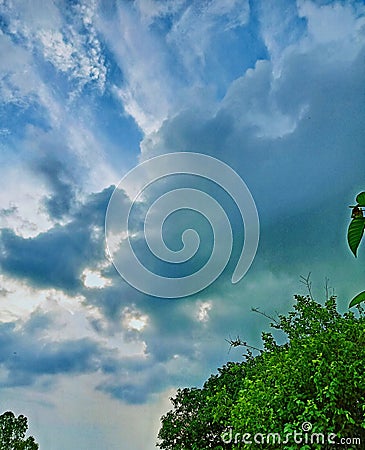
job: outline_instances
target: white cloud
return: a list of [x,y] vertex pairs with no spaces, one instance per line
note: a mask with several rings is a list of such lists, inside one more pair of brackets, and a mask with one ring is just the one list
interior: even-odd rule
[[204,301],[206,302],[201,302],[198,306],[197,318],[199,322],[203,322],[204,323],[208,321],[209,319],[209,312],[212,308],[212,302],[210,301]]
[[[149,319],[147,315],[142,314],[133,307],[129,307],[124,310],[120,326],[110,326],[97,307],[88,304],[85,296],[80,294],[71,296],[57,289],[34,289],[24,282],[0,274],[1,293],[0,312],[0,323],[14,322],[20,330],[32,323],[36,323],[40,320],[41,326],[35,326],[33,331],[27,330],[29,336],[38,340],[50,343],[77,340],[87,338],[100,345],[106,353],[109,352],[116,359],[122,360],[130,357],[145,359],[147,355],[147,347],[144,341],[136,338],[131,340],[125,337],[125,332],[135,331],[142,332],[148,324]],[[97,329],[92,324],[96,322],[98,323]],[[47,319],[43,324],[42,320],[43,317]]]
[[53,0],[45,2],[42,0],[13,0],[10,2],[4,2],[4,7],[3,12],[12,19],[9,24],[11,33],[16,33],[20,28],[24,28],[24,32],[27,33],[34,29],[45,28],[43,27],[56,28],[62,26],[62,20],[60,12]]
[[[53,125],[57,125],[60,121],[61,110],[61,106],[56,100],[54,94],[47,84],[47,80],[43,80],[36,67],[36,64],[31,50],[20,43],[14,43],[11,36],[2,33],[0,29],[0,68],[2,75],[0,81],[0,97],[3,103],[11,103],[24,110],[30,106],[43,107],[48,114],[44,119]],[[9,134],[12,134],[13,130],[9,130]]]
[[33,288],[26,283],[11,277],[0,275],[0,281],[3,291],[2,300],[0,310],[0,322],[8,322],[17,321],[20,327],[33,315],[42,314],[50,314],[54,320],[50,328],[46,328],[42,329],[42,334],[55,340],[61,340],[66,338],[72,338],[77,339],[81,336],[89,336],[95,337],[95,333],[92,329],[88,320],[91,316],[98,317],[97,309],[85,306],[85,299],[81,296],[77,296],[71,297],[62,292],[55,289],[37,289]]
[[162,99],[161,109],[158,111],[153,105],[153,100],[148,98],[153,96],[155,94],[150,94],[144,95],[142,91],[147,89],[147,84],[143,87],[144,83],[141,79],[138,81],[134,79],[128,87],[119,88],[115,86],[113,87],[113,91],[123,106],[127,114],[129,114],[136,122],[142,131],[148,134],[158,129],[161,125],[164,119],[167,118],[169,108],[167,102]]
[[[25,115],[29,106],[37,111],[43,123],[48,127],[46,132],[42,126],[18,124],[17,134],[22,135],[21,126],[25,127],[23,141],[16,139],[11,141],[17,152],[26,153],[29,159],[29,148],[33,156],[45,150],[36,147],[43,146],[47,140],[49,145],[68,156],[74,155],[85,172],[81,178],[87,191],[102,189],[106,183],[114,183],[120,177],[104,158],[110,144],[106,143],[103,136],[97,136],[98,123],[93,123],[89,106],[73,108],[72,100],[88,82],[97,85],[100,93],[104,90],[106,78],[106,68],[96,31],[92,23],[95,4],[79,5],[79,13],[86,29],[82,34],[76,22],[67,25],[59,10],[50,2],[43,9],[38,1],[34,4],[27,2],[12,2],[4,11],[9,23],[8,35],[0,32],[0,65],[2,73],[0,81],[0,96],[3,103],[16,105],[20,110],[19,115]],[[55,88],[53,78],[45,76],[41,69],[39,58],[41,53],[61,73],[66,74],[77,86],[68,84],[70,98],[65,100],[64,93]],[[5,123],[1,131],[11,138],[15,132],[11,124]],[[38,7],[42,10],[36,13]]]
[[59,136],[63,136],[68,145],[72,155],[76,155],[80,165],[79,176],[79,181],[89,193],[101,190],[107,186],[115,183],[121,177],[112,164],[107,158],[109,143],[104,140],[102,136],[98,136],[96,130],[98,124],[87,118],[89,112],[86,107],[85,111],[79,111],[71,115],[68,114],[67,109],[64,110],[62,121],[59,131]]
[[340,60],[353,60],[359,50],[363,46],[365,20],[364,15],[365,7],[357,2],[334,2],[324,5],[320,5],[310,0],[298,0],[294,2],[287,0],[267,0],[260,9],[260,23],[262,36],[270,55],[270,59],[273,64],[273,75],[279,78],[282,68],[285,64],[284,59],[291,53],[306,53],[311,52],[315,49],[320,49],[324,59]]
[[[196,96],[206,96],[209,89],[203,88],[201,70],[207,53],[212,54],[212,43],[219,33],[224,33],[236,27],[246,24],[249,17],[249,7],[248,2],[229,0],[223,2],[215,1],[206,2],[198,5],[184,2],[152,2],[144,0],[136,2],[135,9],[124,3],[118,4],[117,19],[111,20],[100,18],[97,25],[98,29],[105,37],[123,73],[123,81],[120,86],[114,86],[114,93],[120,100],[126,112],[132,116],[146,136],[158,130],[163,122],[183,108],[188,107]],[[151,25],[156,19],[167,16],[172,22],[172,27],[165,35],[156,33]]]
[[107,278],[103,277],[99,271],[89,270],[91,269],[85,269],[82,274],[82,277],[84,285],[89,288],[98,288],[100,289],[111,284],[110,282]]
[[135,309],[132,307],[126,307],[123,311],[123,327],[129,331],[135,331],[140,332],[144,330],[147,325],[149,320],[148,316]]
[[89,30],[91,30],[91,34],[83,35],[79,34],[76,30],[71,29],[71,32],[66,34],[58,30],[42,29],[36,33],[36,37],[40,42],[43,48],[43,55],[45,59],[52,63],[57,70],[67,73],[69,76],[79,82],[79,91],[88,83],[95,82],[100,89],[103,90],[106,82],[106,68],[104,64],[104,58],[101,53],[101,46],[93,27],[89,24]]
[[157,129],[170,113],[170,104],[174,104],[174,97],[177,93],[172,91],[172,81],[169,75],[169,68],[163,46],[156,37],[141,20],[134,10],[124,3],[119,3],[116,20],[108,20],[100,18],[97,23],[98,30],[104,35],[123,73],[123,84],[119,87],[115,87],[114,93],[122,100],[125,111],[133,117],[145,134]]
[[304,102],[293,106],[292,110],[288,111],[282,110],[280,102],[283,87],[280,79],[276,78],[273,74],[274,69],[272,63],[268,61],[258,61],[254,69],[249,69],[244,76],[234,81],[229,88],[225,97],[222,102],[222,109],[229,112],[234,117],[238,119],[240,127],[252,127],[257,138],[267,138],[272,139],[279,138],[294,132],[297,126],[308,110],[308,105]]
[[364,5],[353,3],[351,2],[342,4],[337,2],[326,5],[319,5],[309,0],[298,0],[298,12],[300,16],[306,18],[307,24],[308,32],[317,43],[330,43],[339,42],[345,40],[358,40],[358,33],[365,25],[365,19],[364,15],[365,9]]
[[[101,45],[93,25],[93,18],[95,13],[96,1],[74,6],[75,11],[67,11],[57,7],[53,1],[45,3],[39,0],[32,2],[28,0],[24,2],[17,1],[9,5],[4,11],[9,21],[9,32],[20,41],[21,45],[34,55],[40,50],[45,60],[50,62],[57,70],[65,73],[78,82],[78,92],[88,83],[95,83],[102,92],[104,88],[106,79],[106,68],[104,58],[101,51]],[[64,16],[67,12],[72,20],[66,24]],[[78,23],[80,19],[86,31],[82,32]]]
[[0,226],[13,229],[17,234],[23,237],[32,237],[51,228],[54,223],[49,217],[42,204],[44,196],[50,193],[44,181],[30,172],[24,165],[20,164],[16,166],[9,167],[4,171],[0,180]]
[[141,17],[143,23],[147,25],[151,25],[156,19],[170,15],[175,15],[183,6],[186,0],[135,0],[135,5]]
[[297,42],[298,37],[300,37],[298,24],[297,23],[297,10],[296,3],[286,0],[267,0],[261,4],[259,17],[261,33],[267,48],[270,52],[270,56],[278,59],[283,51],[289,46]]
[[38,36],[44,48],[44,57],[48,60],[58,69],[64,72],[71,71],[75,70],[74,53],[75,53],[74,48],[69,42],[65,42],[62,33],[58,31],[46,30],[42,30],[38,32]]
[[0,81],[0,95],[3,103],[14,103],[20,106],[28,105],[34,98],[36,94],[36,88],[39,81],[31,66],[31,58],[26,50],[19,46],[14,44],[9,36],[0,31],[0,68],[2,75]]
[[250,11],[249,2],[245,1],[227,0],[224,1],[214,0],[212,1],[197,3],[189,3],[179,18],[174,22],[172,27],[167,36],[167,42],[173,45],[173,47],[180,56],[186,71],[194,82],[198,81],[200,77],[200,70],[205,64],[207,51],[211,52],[212,39],[226,31],[246,24],[249,18]]

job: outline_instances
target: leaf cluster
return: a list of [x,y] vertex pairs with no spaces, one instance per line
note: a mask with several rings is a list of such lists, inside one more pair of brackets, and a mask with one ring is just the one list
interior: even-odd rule
[[26,432],[28,427],[27,423],[27,419],[24,415],[15,416],[13,412],[8,411],[0,415],[0,450],[37,450],[39,447],[32,436],[25,439]]
[[356,200],[357,204],[355,206],[351,206],[352,210],[352,220],[349,225],[347,238],[349,246],[355,257],[357,256],[357,250],[363,236],[365,227],[365,217],[363,217],[363,212],[361,207],[365,207],[365,192],[361,192],[361,193],[357,195]]
[[[364,218],[362,207],[365,207],[365,192],[362,192],[357,195],[356,200],[357,204],[349,207],[353,208],[352,209],[352,220],[349,225],[347,236],[348,245],[356,258],[357,256],[357,251],[360,243],[363,237],[365,228],[365,216]],[[357,305],[364,301],[365,301],[365,291],[363,291],[357,295],[350,301],[349,308]]]

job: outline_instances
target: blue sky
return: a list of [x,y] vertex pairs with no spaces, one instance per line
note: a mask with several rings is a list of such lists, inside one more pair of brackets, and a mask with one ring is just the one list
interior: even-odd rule
[[[0,1],[0,373],[1,409],[26,414],[40,447],[55,450],[73,449],[148,450],[154,448],[161,414],[170,409],[169,398],[179,386],[198,386],[229,358],[241,360],[241,351],[233,348],[229,355],[226,339],[237,335],[257,346],[268,321],[250,311],[253,306],[269,313],[289,311],[295,293],[307,293],[298,278],[311,272],[314,296],[323,301],[326,276],[337,294],[340,311],[345,311],[350,298],[363,288],[364,251],[356,261],[347,248],[345,235],[355,195],[364,189],[365,151],[364,103],[365,7],[363,1],[255,0],[211,0],[192,2],[182,0],[86,1]],[[243,178],[255,200],[260,220],[260,242],[254,263],[239,284],[229,282],[235,257],[212,286],[190,297],[174,300],[150,297],[130,287],[119,275],[106,254],[104,232],[105,213],[113,188],[130,169],[154,156],[183,151],[203,153],[223,160]],[[179,229],[188,223],[202,228],[198,218],[176,219]],[[177,231],[171,229],[168,235],[173,248]],[[137,238],[141,257],[148,252]]]

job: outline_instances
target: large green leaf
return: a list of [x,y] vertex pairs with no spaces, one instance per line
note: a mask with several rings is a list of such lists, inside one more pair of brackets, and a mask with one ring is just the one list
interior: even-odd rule
[[352,252],[353,252],[356,258],[356,253],[365,229],[365,218],[363,217],[357,217],[352,220],[350,224],[348,229],[348,233],[347,237],[349,246]]
[[365,206],[365,192],[362,192],[357,195],[356,200],[359,206]]
[[365,290],[354,297],[351,301],[349,305],[349,308],[353,307],[362,302],[365,301]]

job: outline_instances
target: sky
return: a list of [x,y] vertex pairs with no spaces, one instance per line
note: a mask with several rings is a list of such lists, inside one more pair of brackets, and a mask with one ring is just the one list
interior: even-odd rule
[[[346,312],[349,300],[363,288],[365,253],[361,246],[356,260],[347,247],[346,232],[356,195],[365,189],[365,100],[365,6],[362,1],[246,0],[109,0],[0,0],[0,412],[8,410],[28,416],[31,433],[43,449],[153,450],[162,415],[170,409],[169,397],[180,387],[199,386],[227,360],[243,361],[241,348],[230,349],[226,339],[239,338],[260,347],[260,332],[269,330],[269,320],[251,310],[253,306],[268,314],[284,314],[292,308],[294,294],[308,294],[299,276],[310,277],[314,298],[323,303],[326,281],[337,296],[339,311]],[[158,297],[142,291],[130,285],[117,271],[105,239],[106,209],[116,186],[131,171],[155,157],[178,152],[199,153],[217,159],[235,171],[244,182],[256,205],[260,227],[260,238],[256,255],[245,276],[237,283],[230,282],[248,231],[233,200],[219,186],[190,174],[172,176],[139,197],[131,214],[131,230],[120,229],[121,242],[130,239],[140,260],[164,277],[183,277],[203,266],[217,243],[219,265],[227,243],[218,224],[214,237],[210,218],[185,208],[168,217],[163,229],[167,247],[176,252],[183,247],[182,231],[195,228],[200,235],[199,253],[181,266],[154,260],[144,238],[144,218],[149,206],[165,191],[188,187],[204,191],[223,205],[232,228],[233,244],[228,264],[209,286],[181,298]],[[133,171],[128,183],[119,185],[120,215],[126,217],[134,183]],[[128,267],[128,253],[121,252],[121,261]]]

